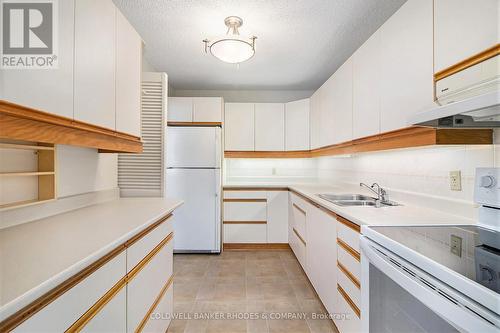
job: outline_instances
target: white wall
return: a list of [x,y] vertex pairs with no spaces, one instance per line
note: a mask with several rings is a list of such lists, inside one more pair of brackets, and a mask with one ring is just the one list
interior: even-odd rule
[[253,102],[257,103],[262,102],[272,102],[283,103],[297,100],[310,97],[314,91],[312,90],[298,90],[294,91],[282,90],[178,90],[174,88],[170,95],[177,97],[217,97],[222,96],[225,102]]

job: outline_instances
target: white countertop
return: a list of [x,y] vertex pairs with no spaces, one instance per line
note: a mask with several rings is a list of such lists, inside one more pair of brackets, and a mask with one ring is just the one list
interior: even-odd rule
[[124,198],[94,205],[20,225],[0,230],[0,321],[101,257],[120,244],[129,239],[181,205],[183,201],[164,198]]
[[300,184],[289,184],[277,182],[229,182],[223,185],[226,189],[232,187],[247,188],[257,187],[280,188],[287,187],[291,190],[297,192],[325,208],[359,225],[411,225],[470,224],[477,224],[475,220],[460,217],[420,206],[412,205],[409,203],[398,201],[402,206],[390,206],[377,208],[369,206],[339,206],[320,198],[317,194],[326,193],[343,194],[354,193],[365,194],[371,196],[375,196],[371,192],[358,186],[348,185],[323,185],[318,183]]

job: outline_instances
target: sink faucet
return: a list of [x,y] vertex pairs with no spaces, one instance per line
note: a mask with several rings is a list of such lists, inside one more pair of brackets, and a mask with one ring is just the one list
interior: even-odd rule
[[[381,187],[378,183],[374,183],[370,186],[364,183],[360,183],[361,188],[362,187],[364,186],[377,195],[377,198],[375,202],[377,208],[380,208],[382,203],[388,202],[388,196],[386,190]],[[377,188],[377,190],[374,189]]]

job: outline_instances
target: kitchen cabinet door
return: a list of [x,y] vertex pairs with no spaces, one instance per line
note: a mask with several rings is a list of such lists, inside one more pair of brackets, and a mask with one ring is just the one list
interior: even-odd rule
[[315,149],[321,146],[320,140],[321,122],[321,106],[320,93],[318,89],[310,98],[310,118],[309,122],[310,126],[310,145],[311,149]]
[[499,7],[500,5],[498,0],[482,0],[478,1],[470,0],[434,0],[434,48],[435,72],[440,71],[483,51],[499,43]]
[[140,136],[141,108],[141,72],[142,42],[141,38],[132,26],[118,9],[116,9],[116,130],[137,136]]
[[116,294],[97,314],[97,315],[90,320],[83,328],[81,332],[126,332],[126,289],[124,288]]
[[73,72],[74,50],[74,0],[66,0],[58,2],[58,23],[59,27],[58,32],[59,41],[58,48],[58,68],[54,69],[28,70],[21,69],[17,70],[12,69],[6,70],[0,70],[0,98],[8,101],[50,113],[56,114],[64,117],[73,118]]
[[300,100],[291,102],[285,104],[285,147],[287,151],[308,150],[310,149],[309,140],[309,120],[310,98]]
[[333,75],[331,85],[328,87],[331,100],[328,109],[328,114],[333,116],[333,121],[328,122],[334,125],[333,126],[325,129],[330,134],[328,144],[335,144],[352,140],[352,129],[353,125],[352,120],[352,82],[353,78],[352,74],[352,59],[348,59]]
[[267,194],[267,241],[270,243],[288,243],[288,191],[269,191]]
[[225,124],[224,128],[225,140],[225,150],[232,151],[255,151],[254,138],[255,124],[254,103],[225,103]]
[[167,120],[174,122],[193,122],[193,99],[190,97],[168,97],[168,103]]
[[76,0],[75,5],[75,37],[74,100],[74,119],[101,126],[110,129],[115,129],[115,66],[116,36],[115,32],[116,10],[115,6],[111,0]]
[[380,78],[381,100],[381,133],[409,126],[408,118],[412,115],[432,106],[433,102],[433,53],[432,0],[409,0],[380,28],[381,40],[381,64],[382,74]]
[[284,146],[285,127],[284,122],[284,104],[280,103],[255,103],[255,151],[284,151],[285,147]]
[[335,120],[335,115],[334,111],[335,105],[335,96],[336,92],[334,91],[335,87],[335,73],[319,88],[320,108],[320,146],[322,147],[330,145],[334,143]]
[[382,73],[380,69],[380,32],[376,31],[352,56],[353,66],[353,139],[374,135],[380,133],[380,99],[379,82]]
[[337,292],[335,288],[337,271],[336,263],[337,259],[337,250],[335,241],[336,235],[336,222],[335,218],[319,208],[313,208],[308,213],[306,227],[307,225],[307,274],[320,298],[328,311],[332,313],[335,311],[336,299]]
[[193,97],[193,122],[222,122],[223,102],[222,97]]

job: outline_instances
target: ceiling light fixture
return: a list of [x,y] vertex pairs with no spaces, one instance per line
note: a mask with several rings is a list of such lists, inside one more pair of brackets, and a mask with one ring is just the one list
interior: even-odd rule
[[234,16],[229,16],[223,21],[228,28],[226,36],[212,41],[205,39],[203,41],[205,45],[205,52],[208,53],[209,49],[211,54],[220,60],[227,63],[238,64],[248,60],[254,56],[255,52],[255,41],[258,37],[253,36],[249,38],[242,38],[239,33],[238,29],[243,25],[243,21],[240,17]]

